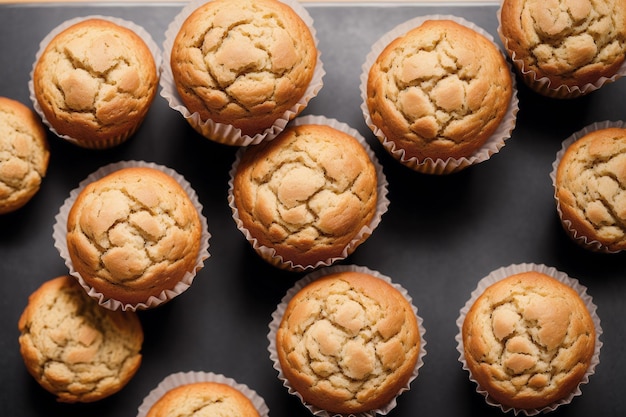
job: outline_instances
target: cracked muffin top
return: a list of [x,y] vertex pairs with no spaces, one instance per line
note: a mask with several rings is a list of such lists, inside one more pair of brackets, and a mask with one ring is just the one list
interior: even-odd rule
[[473,304],[465,317],[462,327],[462,337],[465,360],[471,375],[484,390],[500,404],[519,409],[539,409],[554,403],[573,392],[587,371],[595,350],[595,328],[591,316],[582,299],[572,288],[545,274],[531,271],[512,275],[488,287]]
[[420,162],[429,157],[433,160],[453,158],[469,157],[485,143],[496,130],[506,113],[513,93],[511,75],[503,55],[495,44],[473,29],[450,20],[428,20],[389,43],[376,59],[368,73],[366,102],[373,124],[382,131],[386,139],[405,152],[405,158],[417,158]]
[[576,241],[580,238],[584,238],[586,243],[599,242],[603,248],[613,252],[626,249],[626,128],[607,128],[591,132],[572,143],[566,150],[558,164],[555,181],[555,193],[562,222],[567,222],[565,228],[572,233]]
[[144,119],[156,93],[158,81],[158,74],[153,55],[144,40],[132,30],[104,19],[87,19],[65,29],[51,39],[36,63],[33,74],[33,87],[36,99],[46,119],[58,134],[70,137],[75,144],[89,148],[105,148],[117,145],[132,135]]
[[96,301],[89,297],[75,279],[68,275],[49,280],[32,293],[18,323],[20,351],[29,372],[41,386],[56,396],[60,402],[93,402],[112,395],[124,387],[135,374],[141,363],[141,349],[143,342],[143,331],[138,317],[132,312],[113,311],[100,307]]
[[282,371],[293,389],[301,395],[305,402],[330,412],[345,414],[356,414],[381,408],[399,394],[400,390],[408,385],[418,360],[420,345],[420,334],[416,315],[409,301],[395,288],[385,281],[367,273],[346,271],[332,273],[315,280],[298,291],[289,302],[276,334],[276,348]]
[[50,155],[45,129],[36,115],[32,110],[20,102],[4,97],[0,97],[0,214],[12,212],[24,206],[38,192],[43,178],[47,171]]
[[259,413],[250,399],[237,389],[226,384],[217,382],[193,382],[176,387],[168,391],[152,405],[145,417],[168,417],[172,416],[183,417],[190,417],[203,415],[208,416],[259,417]]
[[197,112],[204,121],[208,120],[237,127],[245,135],[253,136],[264,131],[299,101],[304,94],[313,76],[317,59],[317,48],[310,30],[297,13],[290,6],[275,0],[212,0],[197,8],[183,23],[173,43],[170,61],[175,85],[182,101],[192,114]]
[[500,33],[504,44],[509,53],[514,55],[514,64],[525,72],[532,71],[536,73],[536,78],[547,77],[555,88],[561,85],[574,86],[583,86],[588,83],[594,83],[602,77],[612,77],[623,63],[626,52],[626,1],[622,0],[597,1],[593,0],[504,0],[501,10]]
[[363,228],[369,225],[376,212],[378,195],[376,169],[363,146],[353,136],[326,125],[304,124],[289,127],[273,140],[246,148],[237,166],[233,178],[232,194],[238,217],[243,227],[260,245],[273,249],[282,260],[265,259],[278,266],[290,264],[307,267],[332,258],[345,257],[344,250],[353,251],[366,237],[361,237]]
[[171,290],[187,273],[193,271],[200,248],[201,224],[198,212],[183,188],[170,176],[154,168],[142,167],[123,168],[89,184],[80,191],[68,215],[67,226],[67,247],[73,266],[86,283],[106,297],[125,303],[134,304],[147,301],[150,296],[158,296],[163,290]]

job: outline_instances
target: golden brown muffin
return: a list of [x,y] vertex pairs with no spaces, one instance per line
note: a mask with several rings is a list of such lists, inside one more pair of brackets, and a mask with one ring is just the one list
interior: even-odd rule
[[129,138],[141,124],[155,96],[158,83],[158,74],[153,55],[144,40],[133,31],[109,21],[100,19],[87,19],[71,26],[54,37],[45,48],[35,66],[33,77],[33,87],[36,98],[47,120],[57,133],[73,138],[76,144],[88,148],[106,148],[116,145]]
[[463,349],[467,366],[473,378],[498,403],[518,409],[537,409],[550,405],[572,393],[587,371],[594,353],[595,343],[595,328],[590,314],[580,296],[570,287],[545,274],[531,271],[512,275],[488,287],[478,298],[467,313],[462,328]]
[[145,417],[190,417],[198,415],[214,416],[259,417],[259,414],[250,399],[238,390],[226,384],[215,382],[196,382],[179,386],[168,391],[156,402],[152,406]]
[[68,215],[67,228],[67,247],[73,266],[86,283],[106,297],[125,303],[134,304],[147,301],[150,296],[158,296],[162,291],[172,289],[187,273],[193,271],[200,247],[201,225],[198,212],[182,187],[170,176],[156,169],[145,167],[133,167],[121,169],[87,185],[79,194]]
[[398,395],[400,390],[408,385],[418,360],[420,345],[419,329],[416,316],[411,305],[401,293],[385,281],[366,273],[349,271],[332,273],[314,281],[304,287],[289,301],[276,335],[276,349],[282,371],[292,388],[301,395],[305,402],[330,412],[343,414],[364,412],[377,409],[385,405]]
[[358,237],[363,227],[369,225],[376,211],[378,194],[376,170],[366,151],[357,139],[330,126],[313,124],[287,127],[275,140],[246,148],[234,174],[232,191],[235,206],[243,226],[259,244],[276,251],[276,256],[271,257],[259,252],[268,262],[287,269],[294,265],[313,266],[318,262],[341,256],[346,247],[351,252],[367,237]]
[[607,251],[620,251],[626,249],[626,128],[605,128],[587,134],[570,145],[566,150],[558,165],[555,180],[555,195],[564,227],[573,238],[585,247],[593,248],[586,243],[599,242]]
[[46,134],[44,127],[33,111],[20,102],[4,97],[0,97],[0,214],[12,212],[24,206],[38,191],[47,171],[50,156]]
[[49,280],[32,293],[18,323],[20,351],[28,371],[43,388],[55,395],[60,402],[93,402],[114,394],[123,388],[135,374],[141,363],[141,349],[143,342],[143,332],[141,324],[135,313],[107,310],[87,295],[74,278],[68,275]]
[[253,136],[270,127],[300,100],[312,79],[317,59],[317,50],[315,41],[308,27],[290,6],[275,0],[213,0],[199,7],[184,22],[174,41],[170,62],[175,84],[182,101],[191,113],[197,112],[204,121],[208,120],[237,127],[245,135]]
[[366,103],[373,123],[396,147],[405,151],[405,159],[416,158],[421,161],[427,158],[438,159],[469,157],[485,143],[496,130],[507,112],[512,95],[512,83],[510,71],[503,56],[493,42],[472,29],[450,20],[429,20],[392,41],[380,54],[370,69],[367,82],[367,94]]
[[[597,2],[582,0],[504,0],[501,9],[500,37],[519,72],[532,73],[523,78],[530,86],[547,95],[560,86],[581,87],[589,83],[594,83],[602,77],[612,77],[622,65],[626,52],[626,0],[612,0]],[[537,89],[533,80],[546,77],[551,81],[550,90]]]

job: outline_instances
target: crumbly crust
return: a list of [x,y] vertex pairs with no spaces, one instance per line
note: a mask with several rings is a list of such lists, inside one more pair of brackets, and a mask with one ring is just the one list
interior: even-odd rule
[[107,297],[126,303],[145,302],[151,296],[157,296],[164,290],[172,289],[187,273],[193,270],[200,247],[201,225],[198,212],[181,186],[170,176],[156,169],[144,167],[122,168],[87,185],[78,196],[68,215],[67,230],[67,246],[74,268],[88,284]]
[[141,349],[143,342],[143,331],[138,317],[133,312],[112,311],[100,307],[96,301],[90,298],[72,276],[62,276],[45,282],[31,296],[18,322],[20,351],[28,371],[41,386],[56,396],[60,402],[93,402],[109,396],[121,390],[135,374],[141,363]]
[[610,251],[618,251],[626,249],[626,129],[616,128],[606,128],[588,134],[576,141],[567,148],[558,166],[555,181],[555,193],[561,212],[561,220],[571,222],[571,227],[565,227],[567,231],[571,229],[579,236],[583,236],[589,241],[598,241]]
[[259,417],[258,412],[251,401],[240,391],[228,385],[215,382],[196,382],[179,386],[168,391],[151,407],[146,416],[147,417],[190,417],[202,415],[208,416]]
[[39,191],[42,180],[46,175],[50,154],[45,130],[41,122],[30,108],[17,101],[4,97],[0,97],[0,214],[12,212],[24,206]]
[[626,0],[504,0],[501,10],[501,33],[503,41],[509,52],[515,54],[515,58],[523,61],[523,70],[536,72],[538,78],[547,77],[553,85],[582,86],[589,83],[594,83],[602,77],[610,77],[614,75],[623,62],[626,52]]
[[496,130],[507,111],[512,94],[512,83],[510,71],[503,56],[494,44],[476,31],[450,20],[429,20],[391,42],[378,57],[370,69],[367,84],[367,104],[373,124],[381,130],[389,141],[393,141],[397,147],[404,150],[407,158],[416,158],[421,161],[427,158],[440,159],[468,157],[483,145]]
[[311,124],[289,127],[275,139],[246,149],[238,165],[233,181],[233,192],[234,202],[243,225],[261,245],[275,249],[277,254],[286,262],[306,266],[341,255],[345,248],[356,238],[362,227],[369,224],[375,213],[377,204],[377,176],[375,168],[364,148],[355,138],[329,126]]
[[205,4],[194,11],[183,24],[174,41],[170,62],[177,90],[183,102],[191,113],[198,112],[202,120],[208,120],[231,125],[242,130],[242,134],[251,136],[262,132],[296,104],[304,94],[313,76],[317,59],[317,50],[314,39],[308,27],[290,6],[275,0],[214,0]]
[[420,341],[417,319],[409,302],[390,284],[369,274],[357,272],[341,272],[328,275],[312,282],[299,291],[289,302],[276,335],[276,349],[283,373],[291,385],[307,403],[331,412],[347,414],[364,412],[382,407],[394,398],[408,383],[418,360]]
[[107,147],[115,138],[126,138],[134,132],[143,120],[155,96],[158,83],[158,75],[154,59],[146,43],[133,31],[106,20],[88,19],[66,29],[54,37],[46,47],[35,66],[33,80],[35,96],[47,120],[59,134],[77,139],[79,145],[92,148]]
[[582,299],[572,288],[543,273],[526,272],[513,275],[488,287],[468,311],[462,327],[463,345],[466,363],[472,376],[491,397],[503,405],[521,409],[543,408],[569,395],[579,383],[588,369],[595,347],[595,330],[593,321]]

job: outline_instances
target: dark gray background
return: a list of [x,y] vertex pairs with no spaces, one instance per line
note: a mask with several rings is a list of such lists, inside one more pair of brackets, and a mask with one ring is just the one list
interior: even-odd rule
[[[114,149],[99,152],[80,149],[50,135],[51,163],[41,190],[26,207],[0,218],[0,414],[11,416],[134,416],[144,397],[168,374],[181,371],[209,371],[226,375],[250,386],[264,398],[273,417],[308,415],[308,411],[282,387],[269,359],[266,336],[271,314],[286,291],[302,275],[279,271],[260,260],[236,228],[226,201],[228,174],[236,149],[203,139],[158,95],[143,126],[133,139]],[[382,162],[389,184],[390,207],[372,236],[346,262],[378,270],[409,290],[424,322],[427,356],[412,389],[401,396],[391,416],[428,416],[501,415],[500,410],[486,405],[459,363],[455,340],[457,315],[480,278],[502,266],[525,262],[550,265],[582,281],[595,301],[604,331],[600,366],[574,402],[551,413],[556,416],[623,415],[626,404],[624,389],[626,366],[624,336],[625,255],[599,255],[580,249],[566,237],[556,216],[549,173],[562,139],[592,122],[623,119],[626,80],[620,80],[588,96],[567,102],[539,97],[519,84],[520,110],[516,129],[501,152],[483,163],[456,174],[438,177],[416,173],[402,166],[388,156],[365,125],[359,106],[359,77],[362,64],[372,42],[395,25],[417,16],[437,13],[463,16],[496,36],[496,6],[492,4],[306,5],[315,21],[326,74],[323,88],[304,113],[325,115],[349,124],[364,134]],[[136,376],[120,393],[94,404],[59,404],[28,375],[19,354],[17,323],[28,297],[42,282],[68,272],[53,245],[52,226],[60,205],[79,181],[104,164],[129,159],[152,161],[171,167],[186,177],[198,193],[211,232],[210,257],[189,291],[160,308],[139,313],[145,330],[144,361]],[[152,5],[122,3],[114,5],[0,5],[0,94],[29,104],[27,82],[38,44],[48,31],[68,18],[93,14],[116,15],[143,25],[161,45],[167,25],[184,3]]]

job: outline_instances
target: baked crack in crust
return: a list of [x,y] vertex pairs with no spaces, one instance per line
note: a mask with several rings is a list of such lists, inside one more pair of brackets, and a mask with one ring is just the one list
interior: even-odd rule
[[364,148],[355,138],[330,127],[319,125],[304,125],[289,128],[274,140],[247,149],[240,161],[233,183],[233,193],[239,216],[245,227],[260,244],[276,250],[277,254],[287,260],[306,265],[338,256],[374,216],[377,202],[377,173]]
[[224,383],[212,382],[190,382],[171,389],[152,405],[145,417],[164,417],[173,416],[182,417],[215,416],[259,417],[259,413],[250,399],[236,388]]
[[134,31],[105,20],[89,19],[78,23],[63,31],[53,38],[43,52],[35,67],[33,80],[37,99],[47,119],[58,132],[80,140],[103,141],[116,137],[122,137],[134,131],[146,114],[156,93],[158,76],[153,56],[144,41]]
[[475,31],[452,21],[427,21],[391,42],[382,52],[370,70],[367,87],[367,103],[373,123],[409,157],[440,159],[467,157],[482,145],[497,128],[508,108],[512,93],[511,75],[503,56],[494,44]]
[[555,185],[555,191],[563,219],[571,222],[571,229],[576,231],[576,236],[584,236],[590,241],[596,240],[613,252],[626,249],[626,130],[619,128],[607,128],[594,132],[579,139],[570,146],[559,163]]
[[526,68],[537,72],[539,78],[545,76],[558,85],[581,85],[594,82],[602,76],[611,77],[623,61],[626,51],[626,2],[619,0],[597,1],[599,0],[524,0],[504,2],[502,10],[502,32],[511,51],[515,52],[515,58],[523,61]]
[[151,168],[124,168],[86,186],[75,202],[68,217],[67,245],[73,264],[84,280],[98,290],[119,301],[131,303],[145,301],[151,295],[157,296],[163,289],[171,289],[195,264],[199,249],[201,228],[198,213],[185,192],[176,181],[166,174]]
[[170,62],[178,93],[191,113],[198,112],[203,120],[209,119],[220,123],[231,124],[241,129],[244,134],[260,133],[300,100],[313,76],[317,58],[314,40],[307,26],[293,10],[286,5],[276,1],[218,0],[206,4],[197,9],[188,17],[175,39]]
[[325,410],[341,413],[357,413],[376,409],[390,401],[407,384],[417,360],[420,343],[416,317],[406,299],[390,285],[379,279],[363,273],[344,272],[329,275],[306,286],[290,301],[277,333],[277,350],[283,372],[291,384],[307,402]]
[[99,306],[96,300],[91,299],[71,276],[64,276],[46,282],[29,298],[29,302],[19,321],[20,338],[20,350],[28,370],[44,388],[57,396],[60,402],[92,402],[109,396],[120,390],[136,372],[141,362],[140,352],[143,341],[143,330],[135,313],[108,310]]
[[595,63],[610,62],[619,58],[623,54],[626,37],[619,30],[618,20],[621,15],[613,13],[613,8],[604,1],[561,1],[549,0],[542,9],[533,9],[532,2],[523,10],[522,21],[522,28],[529,31],[534,30],[535,35],[529,45],[536,65],[541,66],[544,70],[557,73],[574,73],[582,67]]
[[8,213],[20,208],[25,204],[38,192],[43,178],[46,174],[50,155],[45,131],[36,115],[27,107],[21,103],[11,99],[0,97],[0,214]]
[[473,376],[482,388],[500,403],[517,408],[540,408],[556,401],[572,392],[587,370],[594,352],[595,334],[593,322],[582,300],[571,288],[546,275],[532,272],[514,275],[490,286],[478,299],[467,314],[462,330],[466,362]]

